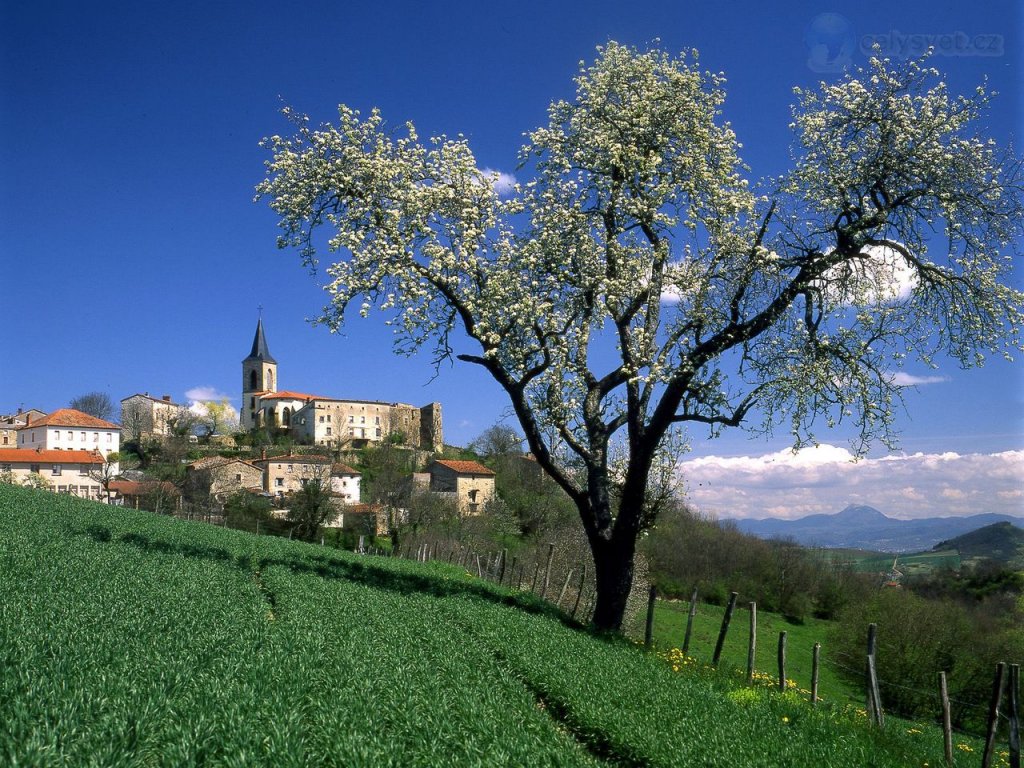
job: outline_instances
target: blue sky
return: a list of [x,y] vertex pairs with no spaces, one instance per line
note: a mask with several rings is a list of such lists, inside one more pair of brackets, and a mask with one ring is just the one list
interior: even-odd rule
[[[503,416],[504,398],[479,370],[461,363],[435,374],[427,357],[405,359],[390,353],[391,336],[379,318],[351,322],[342,338],[308,324],[325,297],[292,252],[277,252],[275,218],[266,206],[252,203],[253,187],[263,176],[261,137],[288,130],[278,111],[286,102],[318,122],[333,119],[339,101],[366,111],[376,105],[393,125],[412,119],[421,135],[465,133],[482,166],[513,173],[523,133],[543,123],[549,101],[570,96],[577,64],[608,39],[644,47],[657,38],[666,49],[699,48],[703,65],[728,76],[726,116],[734,125],[755,178],[787,168],[791,89],[838,77],[838,65],[865,62],[863,47],[873,39],[898,58],[930,36],[942,49],[934,60],[956,92],[970,91],[985,75],[1000,95],[985,129],[999,141],[1021,147],[1022,18],[1016,0],[943,7],[932,2],[861,2],[853,13],[822,3],[686,2],[459,3],[381,2],[26,3],[0,2],[0,345],[0,413],[28,407],[53,410],[86,391],[102,390],[116,400],[142,390],[184,401],[202,391],[240,398],[240,361],[248,352],[260,304],[282,388],[336,396],[443,405],[447,441],[464,444]],[[1024,364],[993,361],[980,371],[961,371],[951,364],[935,372],[942,380],[908,395],[909,413],[902,418],[904,456],[995,457],[963,476],[979,494],[960,506],[953,503],[958,487],[939,487],[945,472],[922,482],[880,508],[906,516],[994,510],[1024,515]],[[747,497],[710,495],[709,457],[759,461],[768,469],[788,463],[785,436],[753,442],[738,432],[710,442],[695,434],[692,458],[706,462],[685,467],[693,502],[721,515],[785,514],[754,484]],[[807,509],[833,512],[851,500],[870,503],[894,477],[873,465],[854,485],[817,486]],[[1004,466],[1005,488],[977,468]],[[843,435],[820,439],[842,447]]]

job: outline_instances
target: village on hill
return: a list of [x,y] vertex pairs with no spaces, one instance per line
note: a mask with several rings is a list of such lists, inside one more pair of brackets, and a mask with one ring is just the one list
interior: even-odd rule
[[120,424],[71,407],[48,412],[24,408],[0,417],[0,481],[121,505],[167,512],[199,511],[208,519],[223,516],[229,500],[249,497],[271,501],[278,517],[286,516],[291,498],[313,484],[322,489],[329,511],[323,514],[322,525],[384,536],[406,511],[363,502],[363,474],[344,459],[367,447],[384,446],[413,455],[422,471],[407,472],[394,498],[427,494],[450,505],[460,515],[478,515],[495,495],[495,472],[474,460],[444,458],[441,403],[435,402],[419,407],[408,404],[321,396],[279,388],[278,364],[270,352],[261,318],[257,325],[249,355],[242,362],[241,408],[235,422],[229,404],[210,403],[208,418],[202,420],[186,405],[174,402],[169,395],[132,394],[120,399]]

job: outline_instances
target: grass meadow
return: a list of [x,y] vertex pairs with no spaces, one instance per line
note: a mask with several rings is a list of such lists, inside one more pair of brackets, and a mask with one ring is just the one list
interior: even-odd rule
[[[799,693],[780,694],[763,685],[747,688],[735,676],[677,663],[620,638],[595,637],[531,596],[511,593],[452,566],[372,557],[112,507],[0,484],[0,722],[0,764],[11,766],[683,766],[934,766],[942,763],[941,735],[935,727],[894,724],[879,732],[844,706],[810,707]],[[703,657],[709,636],[705,627],[693,644]],[[978,757],[959,750],[957,765],[976,765]],[[666,620],[659,631],[677,635]],[[823,683],[823,696],[840,697]]]

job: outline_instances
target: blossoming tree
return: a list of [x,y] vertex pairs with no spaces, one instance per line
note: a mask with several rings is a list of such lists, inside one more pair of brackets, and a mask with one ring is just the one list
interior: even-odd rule
[[747,182],[734,131],[719,116],[724,97],[722,77],[700,71],[695,54],[677,57],[608,43],[591,66],[581,66],[575,100],[551,104],[548,125],[530,133],[520,159],[533,178],[509,192],[479,168],[464,138],[420,140],[411,124],[392,133],[376,110],[365,116],[341,105],[338,123],[316,127],[286,108],[295,133],[264,140],[272,155],[257,193],[280,217],[279,247],[296,247],[308,267],[317,269],[320,249],[336,255],[324,269],[330,301],[320,320],[336,331],[349,308],[385,311],[396,328],[399,352],[430,346],[437,361],[454,358],[484,368],[507,394],[533,455],[576,505],[593,554],[597,588],[594,626],[618,630],[632,583],[635,542],[656,514],[676,439],[688,424],[768,430],[785,424],[797,445],[813,441],[817,425],[852,424],[857,448],[891,440],[902,391],[894,374],[908,358],[929,362],[941,352],[968,366],[1020,347],[1022,295],[1004,283],[1023,218],[1017,162],[974,133],[990,96],[982,87],[970,97],[953,97],[923,61],[894,67],[882,60],[817,91],[796,91],[794,167],[786,176],[753,186]]

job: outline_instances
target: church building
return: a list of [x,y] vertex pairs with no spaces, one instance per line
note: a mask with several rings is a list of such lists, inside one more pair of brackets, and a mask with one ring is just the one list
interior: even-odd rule
[[440,451],[443,447],[441,404],[436,402],[420,407],[401,403],[337,398],[279,389],[277,362],[270,354],[261,318],[258,322],[250,353],[242,362],[242,402],[240,410],[240,423],[243,430],[266,427],[287,430],[302,444],[341,448],[383,441],[394,435],[401,436],[403,444],[431,451]]

